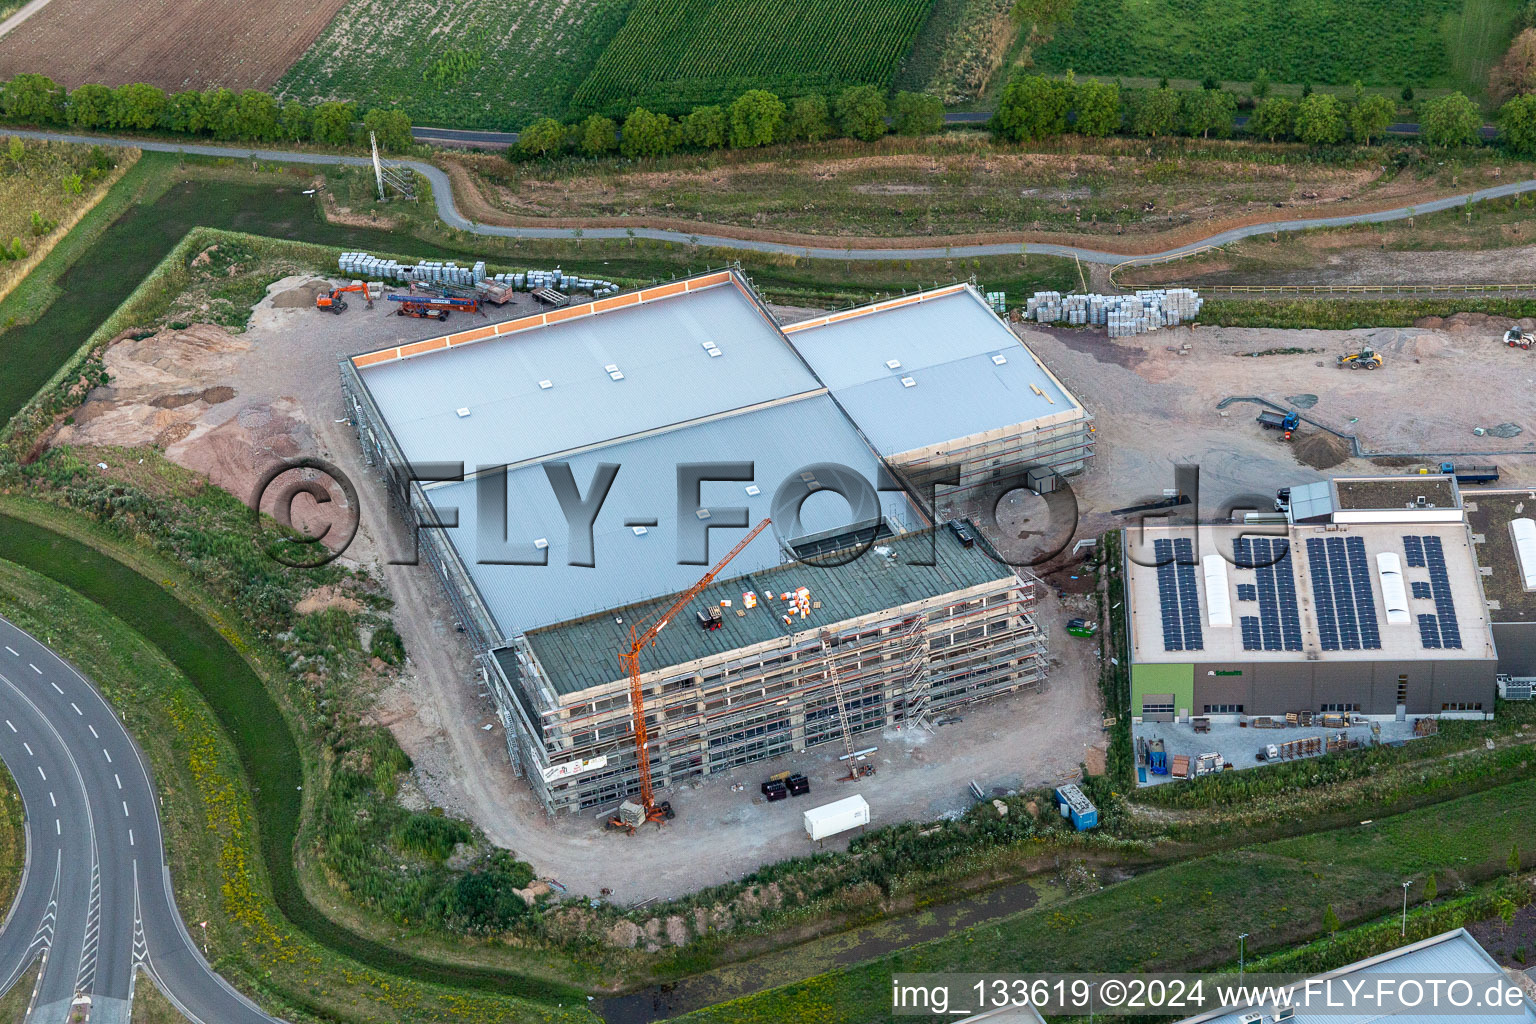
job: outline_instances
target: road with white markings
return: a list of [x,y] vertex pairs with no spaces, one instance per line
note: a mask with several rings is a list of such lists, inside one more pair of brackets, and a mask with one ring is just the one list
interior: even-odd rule
[[36,960],[43,964],[33,995],[32,1024],[66,1024],[73,1008],[87,1012],[90,1024],[128,1024],[136,970],[145,971],[184,1015],[197,1024],[271,1024],[275,1022],[214,972],[198,950],[176,908],[165,860],[153,780],[141,753],[99,690],[47,647],[5,619],[0,619],[0,756],[20,790],[26,814],[27,859],[20,890],[0,930],[0,993],[11,987]]

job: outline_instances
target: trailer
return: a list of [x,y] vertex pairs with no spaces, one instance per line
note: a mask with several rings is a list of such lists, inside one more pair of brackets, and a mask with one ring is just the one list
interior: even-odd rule
[[1477,484],[1498,482],[1500,475],[1500,469],[1495,465],[1464,465],[1458,466],[1451,462],[1442,462],[1439,466],[1439,474],[1453,476],[1459,484]]
[[395,311],[397,315],[441,320],[446,320],[449,312],[454,311],[469,313],[482,312],[477,298],[462,298],[445,295],[431,296],[405,294],[387,296],[388,300],[398,304]]
[[1056,789],[1055,794],[1063,817],[1069,818],[1077,831],[1085,831],[1098,825],[1097,809],[1076,784],[1066,784]]
[[808,839],[818,841],[851,829],[867,825],[870,820],[869,806],[862,796],[856,794],[831,803],[808,809],[804,812],[803,822]]
[[1165,743],[1162,739],[1154,739],[1147,742],[1147,764],[1151,773],[1157,775],[1168,775],[1169,769]]

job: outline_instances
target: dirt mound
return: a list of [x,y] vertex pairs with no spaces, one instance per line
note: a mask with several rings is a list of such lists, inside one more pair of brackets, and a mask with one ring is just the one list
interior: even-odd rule
[[327,585],[310,590],[295,606],[295,610],[298,614],[305,615],[331,608],[338,608],[355,614],[363,610],[362,604],[356,599],[344,593],[338,585]]
[[1330,469],[1346,461],[1352,454],[1352,448],[1348,442],[1332,433],[1315,429],[1309,429],[1300,434],[1293,442],[1293,452],[1299,462],[1318,470]]
[[219,404],[233,399],[237,393],[234,388],[227,386],[216,386],[205,389],[200,396],[203,401],[211,405]]
[[303,308],[314,307],[318,295],[330,291],[331,285],[326,281],[319,279],[304,279],[293,285],[293,278],[287,278],[271,287],[276,288],[289,284],[284,290],[276,291],[272,296],[271,305],[275,308]]

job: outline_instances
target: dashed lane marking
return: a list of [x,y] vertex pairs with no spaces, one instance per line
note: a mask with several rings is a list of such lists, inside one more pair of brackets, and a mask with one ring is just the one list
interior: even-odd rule
[[83,716],[83,713],[77,704],[72,701],[70,705],[77,715]]
[[112,760],[108,751],[104,747],[102,753],[108,762],[108,763],[112,763]]
[[23,742],[23,746],[29,756],[35,756],[34,752],[33,752],[28,743]]
[[35,664],[29,663],[29,667],[36,673],[40,675],[43,673],[41,671]]
[[88,728],[92,734],[93,738],[99,739],[99,735],[93,726],[88,724]]
[[4,648],[13,656],[19,657],[19,653],[15,649],[10,647],[8,645]]

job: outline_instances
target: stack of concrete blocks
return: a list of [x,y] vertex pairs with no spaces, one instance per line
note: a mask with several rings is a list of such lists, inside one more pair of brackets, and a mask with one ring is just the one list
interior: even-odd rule
[[607,280],[573,277],[558,269],[496,274],[488,279],[485,261],[479,261],[468,267],[460,267],[454,262],[422,261],[413,266],[373,256],[364,252],[342,253],[338,260],[340,271],[349,276],[390,281],[470,287],[483,280],[492,279],[503,285],[510,285],[519,290],[546,287],[569,291],[582,291],[598,296],[619,292],[618,286]]
[[1063,321],[1072,326],[1104,326],[1110,337],[1134,336],[1164,327],[1177,325],[1195,319],[1204,303],[1196,291],[1185,288],[1163,290],[1143,290],[1130,295],[1073,294],[1064,296],[1057,292],[1038,292],[1026,302],[1026,318],[1042,323]]

